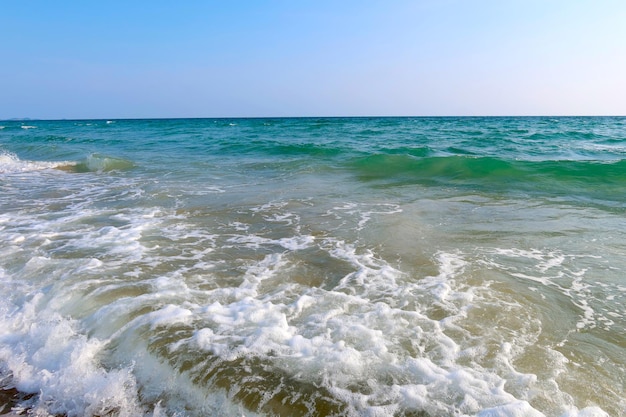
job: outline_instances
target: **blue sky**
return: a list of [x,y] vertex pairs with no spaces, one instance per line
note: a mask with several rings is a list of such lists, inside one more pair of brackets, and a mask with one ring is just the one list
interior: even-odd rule
[[422,115],[626,115],[626,2],[622,0],[540,0],[272,1],[84,1],[0,0],[0,118],[99,118]]

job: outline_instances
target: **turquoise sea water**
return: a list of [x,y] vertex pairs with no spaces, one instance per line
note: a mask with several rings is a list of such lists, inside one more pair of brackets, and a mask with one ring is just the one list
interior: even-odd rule
[[107,416],[307,415],[376,416],[626,416],[626,118],[359,118],[19,121],[0,122],[0,405],[38,415]]

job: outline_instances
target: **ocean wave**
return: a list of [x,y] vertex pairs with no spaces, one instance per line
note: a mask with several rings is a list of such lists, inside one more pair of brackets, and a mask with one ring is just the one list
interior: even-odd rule
[[495,187],[499,190],[505,189],[518,190],[552,191],[563,190],[569,192],[574,190],[583,191],[592,191],[599,187],[605,190],[609,187],[621,188],[626,180],[626,159],[607,162],[593,161],[558,160],[554,161],[532,161],[510,160],[492,157],[440,156],[420,158],[404,154],[376,154],[370,156],[358,158],[351,161],[349,167],[361,181],[380,182],[393,185],[402,185],[414,183],[428,185],[470,186],[483,190],[487,190]]
[[0,151],[0,174],[5,174],[18,173],[65,167],[74,165],[73,163],[65,161],[58,161],[54,162],[46,161],[36,161],[22,160],[16,155],[10,152],[4,151]]
[[135,166],[133,162],[125,159],[97,154],[92,154],[75,165],[73,169],[77,172],[104,172],[120,170],[127,170],[132,168]]
[[[104,121],[78,126],[75,122],[37,121],[38,130],[22,130],[19,122],[8,122],[0,135],[0,170],[16,174],[0,175],[0,320],[0,411],[36,415],[203,416],[207,415],[478,416],[604,417],[623,415],[625,302],[623,213],[626,162],[621,151],[623,126],[565,119],[555,127],[545,119],[449,119],[262,119],[214,122],[199,120],[120,121],[103,130]],[[548,136],[568,123],[585,131],[615,131],[613,140],[580,137]],[[546,137],[526,137],[539,131]],[[56,168],[24,174],[31,169]]]
[[127,170],[134,167],[134,162],[125,159],[96,154],[91,155],[79,162],[71,161],[41,161],[23,160],[13,153],[5,151],[0,151],[0,174],[5,174],[35,171],[50,169],[57,169],[69,172],[105,172],[119,170]]

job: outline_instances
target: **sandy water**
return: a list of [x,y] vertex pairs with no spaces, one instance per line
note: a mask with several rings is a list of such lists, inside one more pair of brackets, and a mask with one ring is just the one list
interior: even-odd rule
[[626,132],[623,118],[361,118],[349,119],[126,120],[1,122],[0,136],[0,367],[5,407],[46,415],[130,415],[189,416],[213,415],[524,416],[624,416],[626,368],[626,219]]

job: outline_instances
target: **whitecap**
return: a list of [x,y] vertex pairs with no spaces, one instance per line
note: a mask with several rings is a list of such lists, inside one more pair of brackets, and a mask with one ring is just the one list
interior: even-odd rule
[[64,167],[73,165],[73,162],[61,161],[52,162],[50,161],[35,161],[21,160],[18,156],[13,153],[5,151],[0,151],[0,174],[20,173],[25,172]]
[[[117,369],[107,370],[100,366],[98,358],[106,344],[102,341],[82,335],[77,331],[77,324],[54,313],[38,312],[34,305],[30,309],[26,304],[23,308],[9,315],[3,314],[0,318],[3,330],[0,335],[0,361],[11,371],[8,375],[11,385],[21,392],[34,394],[34,397],[22,405],[22,410],[34,415],[64,414],[71,415],[104,415],[114,412],[119,416],[146,415],[148,411],[138,403],[138,388],[130,366]],[[42,299],[41,294],[31,301],[36,303]]]

